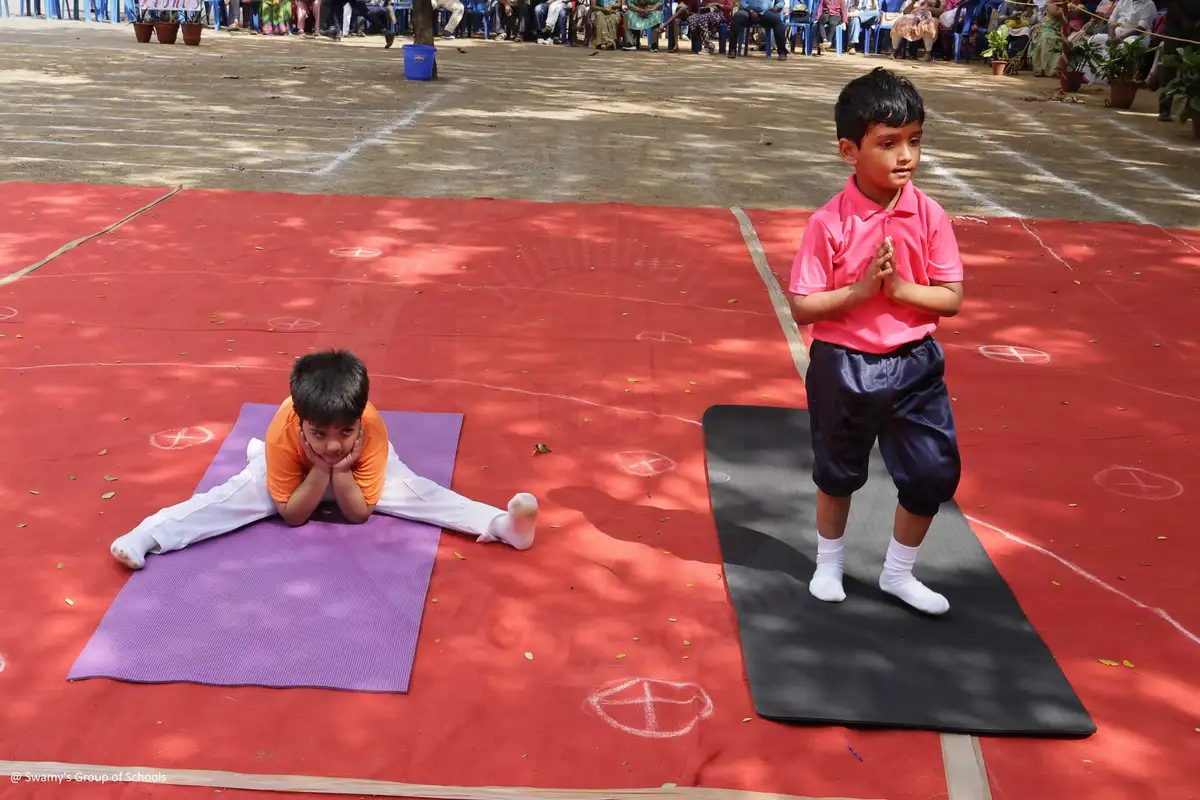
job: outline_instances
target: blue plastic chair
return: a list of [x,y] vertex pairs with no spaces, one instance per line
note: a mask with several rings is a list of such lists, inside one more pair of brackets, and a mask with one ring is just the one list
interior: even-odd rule
[[[939,39],[948,36],[953,36],[953,59],[955,63],[960,63],[963,50],[962,44],[969,39],[970,28],[979,4],[979,0],[971,0],[958,8],[953,26],[948,30],[940,32]],[[971,54],[968,49],[966,56],[967,63],[971,60]]]
[[[802,52],[806,55],[811,55],[815,42],[817,32],[816,23],[820,16],[822,4],[822,0],[806,0],[802,3],[797,2],[794,8],[803,7],[808,13],[808,21],[800,22],[793,22],[785,19],[785,29],[789,34],[793,52],[795,52],[795,41],[798,36],[802,37]],[[840,25],[836,30],[835,39],[838,55],[842,53],[842,33]]]
[[906,0],[881,0],[880,5],[880,18],[878,24],[874,27],[872,36],[870,41],[871,47],[868,52],[874,54],[879,53],[879,40],[884,30],[891,32],[892,24],[883,20],[883,13],[898,13],[903,6]]

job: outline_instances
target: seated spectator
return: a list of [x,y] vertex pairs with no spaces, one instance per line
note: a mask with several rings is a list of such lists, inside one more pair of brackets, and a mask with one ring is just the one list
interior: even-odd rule
[[620,27],[621,15],[621,0],[593,0],[591,8],[592,42],[596,50],[603,50],[612,51],[616,49],[618,32]]
[[926,49],[925,60],[932,61],[932,46],[938,35],[938,18],[943,10],[943,0],[908,0],[901,9],[901,14],[892,24],[891,33],[892,55],[894,59],[902,58],[901,41],[915,42],[923,41]]
[[663,27],[668,32],[669,47],[668,52],[673,53],[677,51],[681,33],[681,25],[692,16],[698,13],[700,0],[677,0],[673,15],[665,20]]
[[774,38],[780,60],[787,60],[787,36],[781,14],[784,5],[783,0],[740,0],[740,7],[733,15],[730,35],[727,52],[727,57],[731,59],[736,58],[742,34],[749,35],[748,27],[753,26],[760,26],[765,30],[770,31]]
[[262,32],[267,35],[288,35],[292,12],[291,0],[261,0],[260,19]]
[[699,12],[688,15],[689,37],[698,41],[701,49],[713,55],[717,50],[717,45],[714,40],[719,40],[720,26],[731,24],[733,13],[733,0],[716,0],[705,5],[701,6]]
[[[1131,39],[1143,38],[1149,43],[1150,39],[1149,34],[1155,24],[1157,16],[1157,9],[1153,0],[1119,0],[1113,8],[1108,19],[1106,32],[1091,35],[1090,40],[1100,48],[1100,59],[1107,57],[1109,48]],[[1102,83],[1090,68],[1084,70],[1085,77],[1089,83]]]
[[626,0],[625,6],[627,10],[624,19],[625,28],[623,50],[632,51],[637,49],[637,34],[643,31],[648,31],[649,49],[653,51],[658,51],[658,40],[659,28],[662,24],[664,19],[664,3],[660,0]]
[[835,31],[839,25],[845,28],[848,22],[848,12],[846,7],[845,0],[823,0],[821,7],[821,12],[816,22],[817,33],[815,55],[822,55],[823,45],[835,43]]
[[465,12],[465,7],[462,0],[432,0],[434,23],[435,27],[440,16],[439,11],[443,9],[450,11],[450,16],[442,34],[442,38],[450,40],[455,39],[455,32],[461,22]]
[[1034,25],[1029,46],[1029,58],[1035,77],[1043,77],[1057,75],[1062,67],[1062,58],[1063,44],[1068,28],[1068,13],[1066,9],[1069,0],[1049,0],[1045,8],[1045,15]]
[[879,11],[878,0],[846,0],[847,15],[848,19],[845,42],[847,51],[853,50],[857,53],[860,47],[859,42],[865,30],[869,36],[872,28],[878,25],[880,15]]
[[535,15],[538,22],[538,43],[544,45],[550,45],[554,43],[555,31],[558,21],[564,10],[569,14],[570,10],[569,0],[544,0],[535,7]]
[[[322,0],[296,0],[296,9],[298,25],[297,33],[307,36],[315,35],[319,30],[319,22],[321,15],[321,8]],[[311,18],[312,24],[312,35],[307,32],[307,23]],[[231,2],[238,2],[241,0],[231,0]]]
[[526,0],[501,0],[501,13],[503,18],[505,31],[504,40],[509,41],[521,41],[521,24],[527,5]]

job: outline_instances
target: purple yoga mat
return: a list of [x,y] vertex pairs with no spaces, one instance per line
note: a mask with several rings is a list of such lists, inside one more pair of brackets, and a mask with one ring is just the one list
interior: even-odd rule
[[[361,526],[338,521],[336,509],[322,508],[307,525],[293,529],[275,517],[177,551],[148,557],[144,568],[131,576],[70,671],[68,680],[102,677],[142,683],[181,682],[231,686],[320,687],[379,692],[406,692],[440,531],[432,526],[375,514]],[[403,412],[381,412],[397,455],[417,473],[449,488],[462,424],[462,415]],[[248,439],[262,438],[278,406],[247,403],[196,490],[201,493],[242,471]]]

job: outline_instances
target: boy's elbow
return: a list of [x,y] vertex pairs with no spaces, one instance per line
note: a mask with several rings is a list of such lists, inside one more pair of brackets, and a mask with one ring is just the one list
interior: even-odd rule
[[791,294],[789,297],[789,307],[793,321],[799,326],[804,326],[812,324],[815,321],[805,306],[806,296]]

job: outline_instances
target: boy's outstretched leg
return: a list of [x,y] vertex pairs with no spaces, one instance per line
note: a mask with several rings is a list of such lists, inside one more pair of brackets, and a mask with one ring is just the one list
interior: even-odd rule
[[845,600],[843,585],[844,554],[843,539],[851,503],[851,497],[833,497],[818,489],[817,514],[818,543],[815,574],[809,585],[810,593],[818,599],[828,602],[840,602]]
[[131,569],[142,569],[146,556],[180,549],[194,543],[227,533],[275,514],[276,508],[267,488],[264,443],[252,438],[247,447],[247,465],[243,471],[224,483],[175,505],[162,510],[147,518],[132,531],[116,539],[109,548],[113,557]]
[[537,501],[531,494],[519,493],[509,500],[507,511],[467,498],[424,477],[417,475],[397,457],[390,444],[383,493],[375,508],[377,512],[430,524],[476,537],[479,542],[503,542],[519,550],[526,550],[533,546],[538,510]]
[[893,537],[890,541],[880,581],[880,589],[895,596],[914,608],[929,614],[938,615],[946,613],[949,608],[948,599],[928,588],[913,576],[912,571],[922,542],[932,521],[932,517],[917,516],[897,505]]

